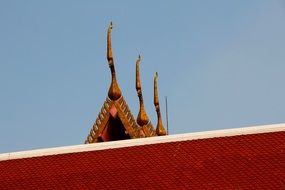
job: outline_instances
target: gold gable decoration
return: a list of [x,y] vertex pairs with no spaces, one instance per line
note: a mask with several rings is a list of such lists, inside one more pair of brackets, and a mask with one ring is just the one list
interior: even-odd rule
[[136,62],[136,88],[140,103],[140,107],[137,119],[134,118],[123,96],[117,81],[111,43],[111,33],[113,28],[112,21],[108,27],[107,36],[107,60],[110,68],[111,74],[111,83],[109,88],[108,95],[94,124],[90,131],[90,132],[85,141],[85,143],[92,143],[137,138],[150,137],[160,135],[167,135],[163,126],[159,107],[157,87],[157,83],[155,78],[154,89],[154,102],[157,114],[157,119],[158,123],[156,129],[154,129],[148,117],[144,107],[140,77],[140,72],[139,67],[141,60],[141,56],[139,56]]

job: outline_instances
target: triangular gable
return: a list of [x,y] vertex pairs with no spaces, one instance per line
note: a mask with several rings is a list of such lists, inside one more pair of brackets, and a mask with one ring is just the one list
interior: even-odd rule
[[[138,126],[126,102],[123,97],[123,96],[116,101],[112,101],[111,99],[107,97],[95,122],[85,142],[86,143],[92,143],[104,141],[104,137],[102,137],[106,128],[111,119],[116,119],[120,120],[123,125],[124,128],[126,133],[129,137],[130,138],[138,138],[145,137],[156,136],[156,135],[155,131],[150,123],[142,127]],[[123,140],[121,139],[115,139],[118,140]],[[127,139],[129,138],[124,138]]]

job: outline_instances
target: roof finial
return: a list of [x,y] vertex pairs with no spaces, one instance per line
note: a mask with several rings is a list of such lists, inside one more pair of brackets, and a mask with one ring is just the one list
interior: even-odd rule
[[157,82],[158,77],[158,73],[156,71],[154,78],[154,103],[157,114],[157,121],[156,134],[159,136],[166,135],[166,132],[163,126],[161,115],[159,103],[158,91]]
[[136,63],[136,88],[140,103],[140,107],[139,112],[137,118],[137,123],[141,126],[143,126],[149,123],[149,119],[145,110],[143,100],[141,84],[140,77],[140,67],[139,67],[141,60],[141,56],[139,55],[137,60]]
[[113,65],[114,64],[113,59],[112,51],[111,42],[111,34],[113,27],[112,22],[110,22],[110,24],[108,28],[107,37],[107,58],[109,65]]
[[111,34],[113,26],[111,22],[108,28],[107,37],[107,58],[111,72],[112,78],[111,84],[108,93],[108,95],[110,99],[115,100],[119,99],[121,96],[121,91],[116,80],[116,75],[115,70],[113,57],[112,53],[111,38]]
[[140,90],[141,92],[141,88],[140,75],[140,69],[139,65],[141,61],[141,56],[139,55],[136,61],[136,90],[139,91]]

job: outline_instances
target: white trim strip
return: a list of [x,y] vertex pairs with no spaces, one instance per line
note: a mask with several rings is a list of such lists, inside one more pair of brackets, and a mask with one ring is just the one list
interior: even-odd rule
[[164,136],[144,138],[126,140],[118,141],[114,141],[101,143],[87,144],[70,146],[50,148],[33,150],[7,153],[0,154],[0,161],[26,158],[44,156],[61,154],[74,153],[84,152],[118,148],[145,145],[163,143],[182,141],[194,140],[199,139],[204,139],[218,137],[226,137],[231,136],[244,135],[264,133],[272,132],[285,131],[285,123],[281,123],[283,124],[278,124],[258,126],[250,127],[229,129],[209,131],[180,134]]

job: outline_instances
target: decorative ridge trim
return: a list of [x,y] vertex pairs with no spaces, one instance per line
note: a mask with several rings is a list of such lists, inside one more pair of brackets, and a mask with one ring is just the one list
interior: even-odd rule
[[162,136],[158,136],[149,138],[141,138],[133,139],[129,140],[115,141],[100,143],[87,144],[71,146],[59,147],[55,148],[39,149],[35,150],[6,153],[0,154],[0,161],[36,157],[53,155],[73,153],[77,153],[84,152],[111,149],[127,147],[149,145],[154,144],[184,141],[222,137],[257,134],[275,132],[285,132],[285,123],[281,123],[283,124],[278,124],[259,126],[240,128],[229,129],[210,131],[199,132],[182,134]]
[[140,131],[142,129],[146,135],[146,137],[149,137],[156,136],[156,133],[150,120],[146,125],[140,126],[139,125],[136,121],[136,120],[130,110],[123,96],[118,100],[118,101],[120,105],[120,108],[123,110],[124,114],[125,117],[128,118],[128,121],[133,130],[135,130],[135,131],[137,138],[141,138]]
[[157,136],[156,133],[155,129],[154,129],[152,124],[150,120],[146,125],[141,126],[142,129],[145,135],[145,137],[150,137]]
[[105,100],[100,112],[97,117],[96,120],[93,125],[92,129],[90,131],[89,136],[88,134],[86,141],[85,139],[85,144],[92,143],[96,137],[96,135],[98,131],[99,127],[103,121],[103,120],[106,116],[106,114],[108,114],[110,107],[110,103],[111,101],[107,96],[106,100]]
[[124,115],[128,120],[128,122],[132,128],[132,129],[137,130],[138,128],[138,126],[135,119],[128,106],[123,96],[121,96],[121,97],[118,101],[119,104],[122,111],[123,111]]

